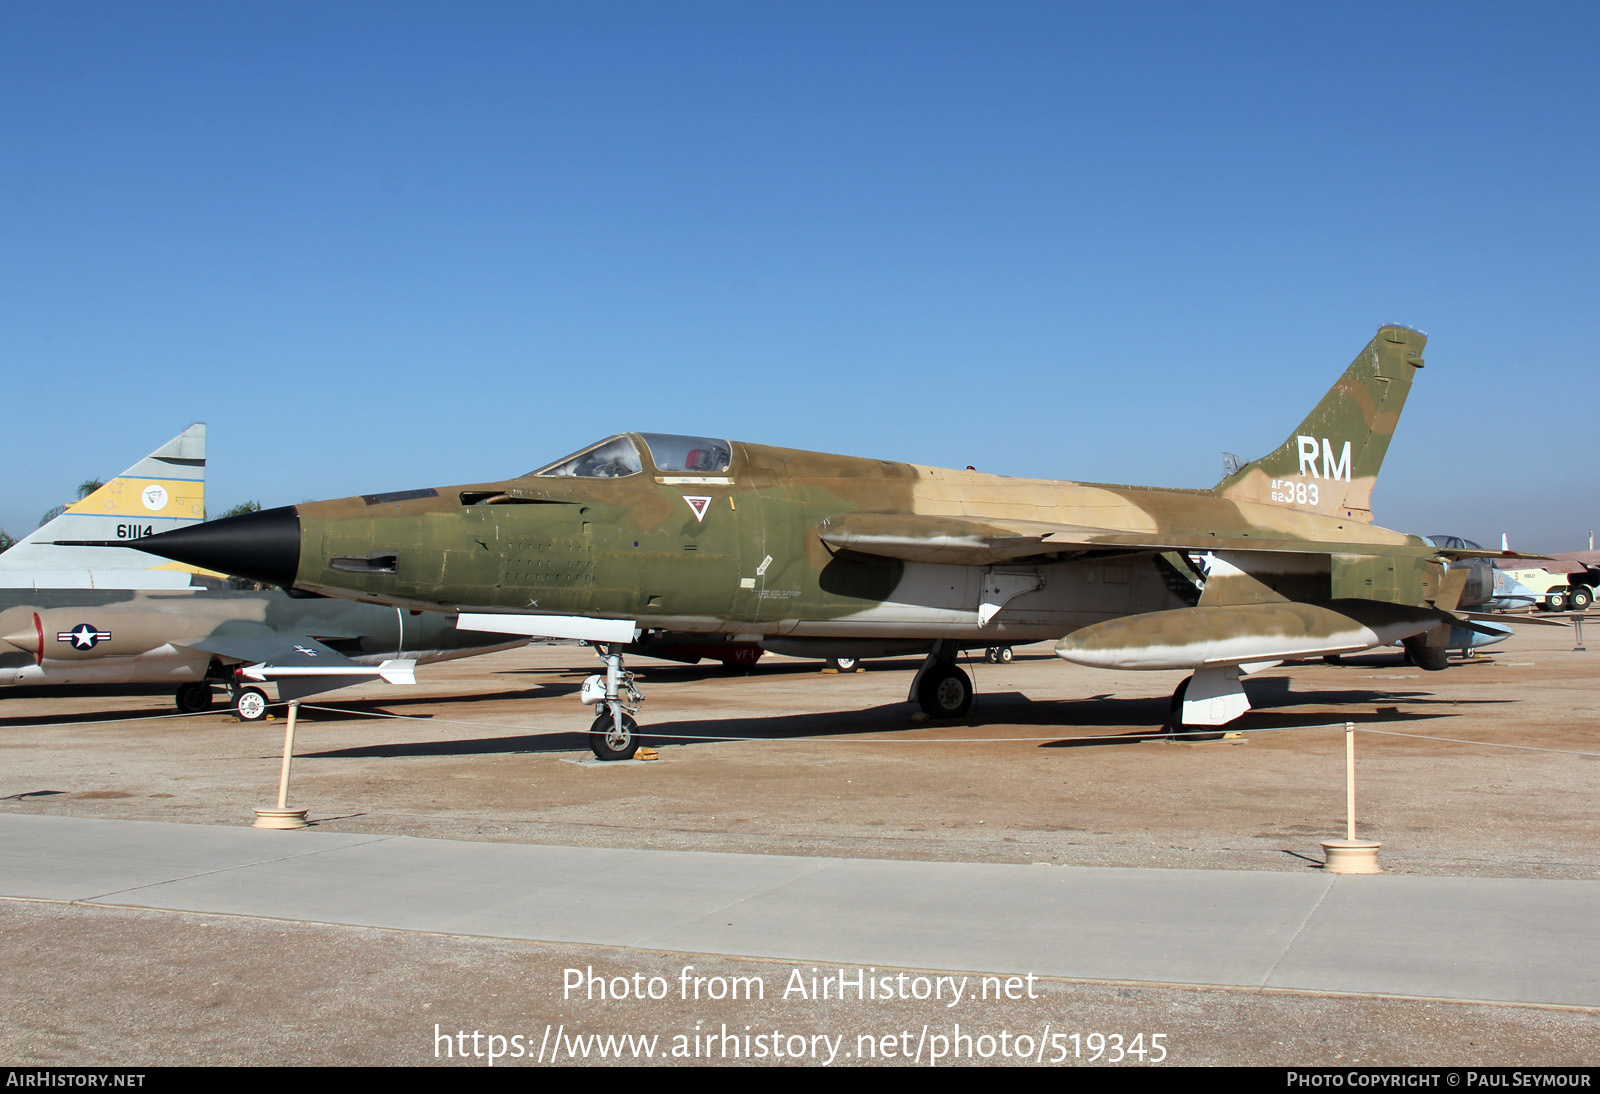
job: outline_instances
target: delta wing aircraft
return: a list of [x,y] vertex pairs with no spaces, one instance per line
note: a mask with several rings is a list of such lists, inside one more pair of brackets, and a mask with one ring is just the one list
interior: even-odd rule
[[318,593],[413,609],[461,612],[464,627],[591,640],[607,666],[581,693],[597,710],[590,743],[602,758],[630,756],[637,745],[637,691],[621,660],[628,644],[656,631],[732,636],[779,652],[824,657],[926,653],[910,694],[933,717],[962,716],[972,704],[972,683],[955,662],[960,650],[1055,639],[1058,656],[1083,665],[1193,671],[1173,696],[1173,725],[1223,725],[1250,708],[1239,677],[1261,662],[1354,652],[1402,641],[1423,668],[1444,668],[1450,627],[1475,625],[1456,610],[1467,571],[1446,572],[1447,560],[1468,555],[1372,524],[1371,491],[1414,377],[1423,368],[1424,335],[1387,325],[1370,342],[1306,419],[1271,453],[1234,471],[1209,491],[1031,480],[685,436],[622,433],[525,475],[503,481],[385,493],[280,508],[153,536],[138,546],[160,556]]
[[[0,555],[0,588],[183,589],[196,584],[192,569],[172,563],[152,564],[151,556],[127,546],[133,539],[197,524],[204,520],[206,424],[195,423],[116,477],[73,504]],[[56,541],[104,541],[96,545],[63,545]]]
[[[264,719],[270,703],[260,683],[275,679],[282,699],[298,698],[379,677],[392,683],[410,682],[413,664],[516,647],[504,634],[461,631],[452,617],[318,598],[293,598],[280,592],[243,592],[220,589],[221,574],[202,575],[174,562],[152,566],[152,557],[126,545],[161,528],[198,526],[204,520],[205,425],[195,424],[0,555],[0,685],[174,684],[178,709],[192,713],[211,707],[214,687],[228,689],[241,719]],[[100,543],[72,542],[87,533],[109,537]]]

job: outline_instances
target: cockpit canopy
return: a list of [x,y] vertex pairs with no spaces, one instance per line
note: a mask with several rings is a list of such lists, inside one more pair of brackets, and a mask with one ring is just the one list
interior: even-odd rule
[[725,474],[731,467],[731,447],[728,441],[711,438],[647,433],[641,435],[648,447],[653,462],[659,471],[699,474]]
[[731,444],[725,440],[702,437],[647,433],[637,435],[621,434],[608,438],[532,473],[540,477],[617,478],[639,473],[645,469],[636,438],[643,440],[650,461],[658,471],[666,473],[725,474],[731,468]]

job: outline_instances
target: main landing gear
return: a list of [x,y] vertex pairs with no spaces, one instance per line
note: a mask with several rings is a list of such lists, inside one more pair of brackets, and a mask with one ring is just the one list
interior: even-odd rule
[[929,718],[939,719],[962,718],[972,709],[973,687],[968,675],[954,663],[960,648],[944,639],[935,643],[926,660],[913,681],[910,698],[919,704],[922,710]]
[[183,684],[177,689],[175,699],[177,708],[181,713],[190,714],[202,712],[210,708],[213,702],[213,695],[211,686],[208,682],[199,681]]
[[598,759],[607,761],[631,759],[639,748],[638,726],[634,716],[644,698],[634,682],[634,675],[625,669],[619,645],[596,644],[594,648],[606,666],[605,673],[591,676],[585,680],[580,693],[580,700],[595,707],[597,716],[590,729],[590,747]]
[[[241,721],[260,721],[266,719],[271,702],[263,688],[229,683],[230,696],[229,703]],[[178,711],[187,714],[200,713],[211,708],[214,703],[213,681],[209,679],[184,684],[177,689],[175,700]],[[222,682],[218,681],[216,686],[222,686]]]

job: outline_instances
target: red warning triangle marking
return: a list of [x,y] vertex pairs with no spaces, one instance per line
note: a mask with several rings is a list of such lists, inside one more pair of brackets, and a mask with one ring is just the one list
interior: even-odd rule
[[712,499],[705,496],[684,496],[684,500],[688,503],[698,522],[702,522]]

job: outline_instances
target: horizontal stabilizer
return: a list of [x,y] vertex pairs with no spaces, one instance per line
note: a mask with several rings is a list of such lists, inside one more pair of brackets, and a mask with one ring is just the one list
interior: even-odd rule
[[1477,558],[1541,561],[1551,561],[1550,556],[1521,552],[1480,548],[1454,548],[1436,547],[1433,552],[1439,556],[1452,560],[1461,560]]
[[1481,621],[1494,624],[1513,625],[1529,624],[1539,626],[1571,627],[1569,619],[1561,617],[1540,616],[1528,614],[1517,614],[1490,612],[1459,611],[1454,614],[1464,620]]

